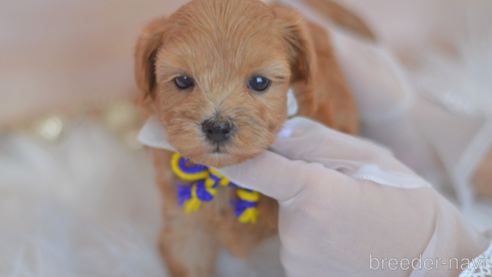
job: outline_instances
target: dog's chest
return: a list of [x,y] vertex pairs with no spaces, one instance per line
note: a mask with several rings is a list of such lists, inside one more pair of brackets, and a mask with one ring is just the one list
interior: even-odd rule
[[223,187],[218,189],[217,194],[212,204],[213,207],[215,212],[221,217],[234,217],[234,208],[232,207],[230,202],[236,198],[235,193],[235,189],[230,187]]

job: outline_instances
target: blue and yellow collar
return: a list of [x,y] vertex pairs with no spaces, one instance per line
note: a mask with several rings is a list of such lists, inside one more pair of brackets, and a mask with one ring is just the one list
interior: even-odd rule
[[185,185],[177,185],[178,206],[184,206],[186,212],[189,213],[198,211],[202,202],[208,202],[212,201],[219,186],[228,186],[236,188],[237,199],[229,201],[235,207],[235,215],[240,223],[255,223],[259,214],[257,206],[260,196],[258,192],[242,188],[231,182],[217,171],[211,168],[201,165],[189,165],[188,160],[184,158],[178,153],[174,153],[171,160],[171,167],[173,172],[181,179],[185,181],[191,182],[191,184]]

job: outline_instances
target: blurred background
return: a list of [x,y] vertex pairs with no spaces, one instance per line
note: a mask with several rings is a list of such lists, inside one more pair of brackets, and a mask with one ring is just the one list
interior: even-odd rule
[[[133,77],[133,48],[142,27],[154,17],[170,14],[187,1],[173,0],[70,0],[50,0],[38,1],[18,0],[0,2],[0,276],[165,276],[165,270],[157,253],[156,242],[161,223],[159,213],[159,198],[153,183],[153,170],[150,154],[135,139],[144,120],[132,102],[137,92]],[[408,76],[419,95],[451,113],[464,116],[478,126],[477,133],[484,132],[482,126],[489,126],[492,118],[492,0],[335,0],[363,19],[376,35],[379,44],[390,50]],[[450,194],[459,207],[459,187],[463,182],[472,187],[473,200],[481,209],[469,211],[478,229],[492,228],[492,166],[491,137],[480,142],[474,137],[465,143],[477,145],[478,154],[466,180],[452,175],[454,165],[460,158],[446,156],[438,147],[441,143],[428,139],[436,148],[436,156],[447,180],[436,178],[436,186],[452,188]],[[219,276],[282,276],[275,249],[279,244],[273,240],[258,250],[262,254],[246,262],[235,260],[223,252],[219,261]],[[267,267],[261,255],[271,262]],[[458,127],[451,135],[461,133]]]
[[[77,0],[67,1],[58,0],[34,1],[21,0],[17,1],[3,1],[0,11],[0,124],[4,125],[12,122],[25,120],[56,109],[65,109],[84,103],[90,103],[118,98],[128,98],[135,94],[132,67],[133,47],[140,30],[151,18],[171,13],[187,1],[173,0],[144,0],[140,1],[124,0],[94,1],[90,0],[82,1]],[[454,59],[458,58],[458,40],[464,36],[469,35],[468,31],[479,32],[489,31],[490,15],[483,10],[489,1],[405,0],[396,2],[389,0],[337,0],[363,18],[374,31],[382,42],[392,48],[406,65],[415,65],[422,62],[431,51],[438,51]]]

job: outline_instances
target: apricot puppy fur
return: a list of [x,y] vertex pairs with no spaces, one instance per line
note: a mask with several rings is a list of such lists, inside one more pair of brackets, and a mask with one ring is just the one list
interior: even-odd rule
[[[152,115],[156,116],[167,132],[170,144],[184,156],[197,163],[220,168],[245,161],[262,153],[272,144],[287,117],[287,90],[293,88],[299,105],[298,115],[306,116],[344,132],[355,133],[357,129],[357,118],[354,103],[336,61],[325,29],[308,21],[294,9],[278,5],[268,6],[258,0],[193,0],[168,17],[158,18],[146,26],[137,42],[135,58],[135,74],[140,93],[139,103]],[[260,216],[256,224],[242,224],[237,221],[229,201],[234,195],[234,188],[220,187],[213,201],[204,203],[198,212],[188,215],[178,206],[175,187],[179,180],[174,175],[169,166],[171,153],[165,150],[153,149],[157,183],[162,195],[162,210],[165,224],[160,239],[160,249],[172,277],[202,277],[213,276],[215,259],[219,247],[223,246],[236,256],[244,257],[260,242],[276,233],[277,217],[277,202],[263,195],[259,203]]]

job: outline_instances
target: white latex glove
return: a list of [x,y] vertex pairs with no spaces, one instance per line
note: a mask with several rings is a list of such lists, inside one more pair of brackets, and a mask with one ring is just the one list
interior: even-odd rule
[[[353,92],[359,108],[363,135],[391,148],[399,159],[435,184],[440,184],[444,190],[447,184],[452,184],[458,198],[465,207],[472,201],[473,193],[470,185],[475,171],[492,148],[492,122],[467,114],[452,111],[438,104],[441,100],[437,100],[433,103],[416,93],[412,85],[407,79],[405,71],[385,48],[377,45],[371,45],[342,36],[336,36],[337,53],[342,67]],[[443,91],[450,90],[446,87]]]
[[[426,265],[431,271],[413,271],[413,276],[457,276],[461,270],[449,270],[449,265],[439,264],[443,262],[448,263],[450,258],[456,258],[460,261],[465,258],[470,260],[485,251],[489,242],[465,222],[455,208],[419,177],[395,159],[388,152],[369,142],[337,132],[304,118],[295,118],[288,121],[272,149],[275,153],[269,151],[258,157],[236,166],[220,169],[223,174],[234,182],[277,199],[280,205],[279,232],[282,245],[281,259],[288,276],[408,276],[413,268],[401,259],[430,258],[435,262],[439,258],[437,271],[428,261]],[[395,258],[391,265],[395,272],[388,267],[389,258]],[[387,259],[382,271],[382,258]],[[379,270],[369,269],[379,266]]]
[[[288,277],[343,276],[439,276],[458,276],[462,259],[472,259],[486,250],[489,242],[465,222],[456,209],[423,180],[399,162],[387,151],[371,143],[330,129],[304,118],[295,118],[287,121],[271,150],[242,164],[219,169],[227,178],[241,186],[256,190],[279,201],[279,233],[282,244],[281,258]],[[172,149],[167,143],[164,129],[156,122],[146,125],[139,139],[147,145],[161,148]],[[420,258],[422,270],[412,270],[410,263],[414,258]],[[449,260],[454,257],[461,263],[456,271],[456,262],[452,265],[454,270],[449,270]],[[433,260],[434,266],[427,262],[426,266],[430,271],[425,272],[424,263],[426,258]],[[391,258],[397,259],[389,264]],[[419,267],[416,259],[415,267]]]

